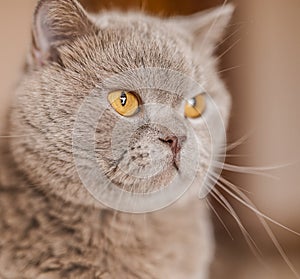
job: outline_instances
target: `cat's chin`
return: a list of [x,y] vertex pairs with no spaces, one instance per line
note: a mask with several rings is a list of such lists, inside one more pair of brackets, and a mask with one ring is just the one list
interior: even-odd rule
[[120,179],[113,177],[108,178],[116,188],[117,186],[119,189],[128,193],[137,194],[150,194],[158,191],[162,191],[169,186],[174,178],[178,175],[180,170],[177,166],[170,164],[164,172],[158,173],[151,177],[135,177],[137,176],[132,177],[128,175],[126,178]]
[[[85,207],[92,208],[100,210],[124,211],[118,207],[122,201],[119,196],[115,198],[116,202],[116,206],[109,206],[105,204],[101,201],[94,197],[93,194],[88,191],[86,187],[82,185],[77,185],[78,191],[77,189],[76,194],[66,191],[62,192],[58,191],[52,192],[52,196],[57,200],[61,200],[65,207],[66,206]],[[169,207],[183,207],[187,206],[191,203],[200,202],[198,197],[199,191],[199,184],[194,182],[189,189],[181,196],[180,196],[171,203],[149,210],[149,212],[161,211]],[[133,198],[132,203],[137,202]],[[48,197],[50,192],[46,193]],[[133,211],[129,213],[138,213]],[[124,212],[129,212],[128,210]]]

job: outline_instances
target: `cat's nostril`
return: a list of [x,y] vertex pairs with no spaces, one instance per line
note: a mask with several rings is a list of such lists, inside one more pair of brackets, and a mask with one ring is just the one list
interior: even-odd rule
[[171,147],[176,147],[174,146],[178,145],[178,138],[175,136],[170,136],[165,138],[165,142],[169,144]]
[[168,136],[165,138],[159,138],[162,142],[167,143],[170,147],[173,153],[174,157],[178,156],[177,155],[180,151],[182,147],[182,143],[186,140],[186,138],[185,136],[179,137],[172,135],[173,136]]
[[[170,144],[172,144],[175,141],[173,139],[168,139],[166,142]],[[176,141],[176,140],[175,140]]]
[[176,137],[178,136],[173,135],[172,136],[168,136],[165,138],[159,138],[159,140],[169,145],[173,154],[173,163],[177,170],[179,170],[180,153],[182,146],[183,142],[187,140],[186,136]]

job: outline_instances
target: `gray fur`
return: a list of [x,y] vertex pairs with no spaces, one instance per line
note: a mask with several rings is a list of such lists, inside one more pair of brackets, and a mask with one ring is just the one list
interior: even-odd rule
[[[210,263],[213,253],[213,239],[207,209],[192,191],[172,206],[161,211],[145,215],[133,215],[116,212],[101,205],[90,195],[79,179],[72,156],[72,133],[76,114],[84,97],[112,74],[142,67],[160,67],[182,72],[204,85],[218,106],[226,124],[229,115],[230,99],[227,90],[217,74],[216,67],[212,54],[214,48],[231,16],[232,6],[227,6],[222,10],[212,11],[185,18],[162,19],[134,12],[129,13],[107,12],[97,15],[88,15],[75,0],[41,0],[36,10],[33,31],[33,44],[28,60],[27,69],[19,85],[7,120],[7,131],[12,135],[24,135],[1,140],[0,183],[0,278],[116,278],[207,278]],[[97,150],[108,158],[111,129],[120,116],[111,110],[101,119],[96,133]],[[135,158],[150,150],[156,132],[148,128],[146,137],[142,137],[142,148],[132,147]],[[168,96],[160,92],[141,90],[140,94],[145,101],[150,100],[164,104]],[[163,182],[168,182],[175,169],[169,168],[155,181],[147,181],[145,187],[155,187]],[[115,162],[106,160],[99,162],[111,179],[118,179],[119,174],[109,172]],[[208,134],[196,125],[195,130],[199,138],[208,142]],[[129,185],[142,183],[123,176],[119,183]],[[216,30],[206,35],[218,13],[221,19],[216,22]],[[172,98],[172,106],[178,107],[183,98]],[[210,158],[204,156],[202,173]],[[170,152],[162,143],[160,152]]]

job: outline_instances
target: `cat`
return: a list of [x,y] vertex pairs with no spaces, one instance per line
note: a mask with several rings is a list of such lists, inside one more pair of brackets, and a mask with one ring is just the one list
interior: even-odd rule
[[[88,14],[76,0],[39,0],[35,11],[32,32],[32,43],[25,69],[7,116],[6,129],[10,136],[0,141],[0,278],[173,278],[209,278],[209,269],[214,255],[214,239],[208,210],[205,203],[199,200],[194,188],[203,182],[209,159],[202,145],[197,147],[200,151],[189,150],[190,135],[179,124],[187,122],[193,129],[197,142],[210,144],[208,132],[200,118],[205,114],[209,117],[208,96],[199,91],[195,96],[188,96],[186,84],[177,82],[180,94],[170,94],[163,90],[152,90],[148,88],[135,88],[134,81],[142,69],[149,79],[142,82],[169,82],[158,69],[184,74],[201,83],[218,108],[223,122],[227,125],[230,109],[230,96],[223,82],[218,75],[214,51],[217,44],[222,38],[233,12],[231,4],[187,17],[158,18],[139,12],[127,12],[107,11],[94,15]],[[126,190],[123,195],[143,193],[139,197],[146,201],[140,204],[141,212],[154,211],[146,214],[133,214],[117,211],[135,211],[130,201],[124,210],[119,207],[124,201],[109,200],[117,207],[104,205],[111,196],[103,198],[104,192],[97,193],[84,182],[84,172],[92,158],[87,154],[85,158],[80,157],[86,148],[85,135],[79,133],[79,143],[83,144],[74,150],[74,141],[78,135],[74,132],[82,105],[91,92],[108,104],[96,120],[94,151],[99,168],[103,170],[103,175],[117,187]],[[202,154],[199,173],[192,185],[183,196],[172,204],[158,211],[143,209],[148,203],[149,190],[157,197],[163,196],[170,183],[175,175],[179,176],[196,162],[188,158],[194,154]],[[170,122],[171,126],[181,132],[181,137],[162,126]],[[143,120],[153,114],[159,123],[148,124]],[[96,111],[98,98],[89,103],[92,112]],[[132,134],[128,134],[126,123],[130,123],[133,128]],[[149,176],[149,172],[158,167],[160,172]],[[93,115],[87,114],[83,121],[90,121]],[[123,148],[127,149],[120,155],[113,153]],[[166,104],[171,109],[164,115]],[[93,175],[90,183],[100,178]],[[137,175],[147,170],[142,178]],[[166,168],[160,168],[159,159]],[[136,175],[123,175],[129,171]],[[156,104],[152,111],[151,102]]]

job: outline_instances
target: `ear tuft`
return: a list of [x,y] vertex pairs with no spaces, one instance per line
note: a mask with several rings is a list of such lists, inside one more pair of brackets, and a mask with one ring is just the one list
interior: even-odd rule
[[32,55],[34,64],[43,65],[47,63],[47,61],[57,61],[59,58],[56,49],[59,46],[73,40],[77,37],[93,32],[96,29],[90,21],[87,14],[77,0],[40,0],[35,11],[34,18],[33,29],[32,31],[33,43]]

